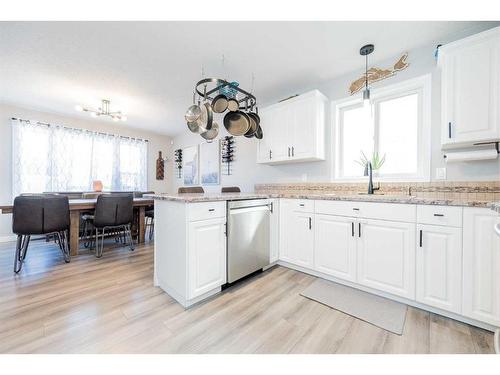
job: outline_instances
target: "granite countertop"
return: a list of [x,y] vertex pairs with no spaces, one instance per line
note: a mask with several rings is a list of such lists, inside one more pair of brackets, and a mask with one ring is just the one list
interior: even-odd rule
[[158,194],[145,194],[144,197],[152,198],[155,200],[159,200],[174,201],[190,203],[199,202],[223,201],[232,200],[254,199],[263,198],[270,198],[269,194],[251,193],[201,193],[189,194],[191,193],[173,194],[160,193]]
[[354,194],[345,195],[339,194],[287,193],[206,193],[202,194],[156,194],[146,195],[143,197],[150,197],[156,200],[176,201],[189,203],[200,202],[220,201],[250,199],[267,198],[282,198],[323,200],[344,201],[369,202],[431,205],[458,206],[469,207],[488,207],[500,213],[500,202],[496,202],[472,200],[464,200],[442,199],[421,198],[413,196],[393,195],[380,195],[376,194],[372,195],[362,194],[358,195]]

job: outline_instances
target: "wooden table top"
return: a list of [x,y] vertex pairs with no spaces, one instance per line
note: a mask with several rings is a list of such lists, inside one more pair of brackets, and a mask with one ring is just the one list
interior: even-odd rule
[[[69,199],[69,207],[70,211],[75,211],[87,209],[94,209],[97,201],[96,197],[92,199]],[[154,205],[154,200],[150,198],[134,198],[133,205],[134,207],[149,206]],[[13,208],[13,204],[8,205],[4,205],[0,206],[0,211],[4,214],[8,214],[12,213]]]

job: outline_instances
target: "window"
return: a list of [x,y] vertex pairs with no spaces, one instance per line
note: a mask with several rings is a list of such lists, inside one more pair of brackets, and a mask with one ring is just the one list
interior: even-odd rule
[[16,120],[13,124],[13,195],[17,197],[21,193],[35,193],[51,191],[88,191],[92,189],[92,181],[97,180],[102,180],[104,190],[121,191],[147,190],[147,141],[139,139],[128,138],[84,130]]
[[334,103],[335,115],[335,169],[333,174],[337,180],[358,180],[363,178],[364,168],[358,163],[364,154],[369,161],[376,152],[381,157],[385,156],[385,161],[381,168],[376,173],[380,180],[429,180],[430,173],[430,76],[425,76],[394,85],[372,91],[372,106],[364,107],[360,98],[351,98]]

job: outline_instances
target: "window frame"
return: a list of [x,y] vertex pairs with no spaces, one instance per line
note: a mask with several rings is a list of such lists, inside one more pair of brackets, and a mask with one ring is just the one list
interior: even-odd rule
[[[379,112],[378,107],[380,102],[419,93],[418,99],[420,116],[418,126],[417,153],[417,173],[383,175],[377,176],[377,180],[382,182],[401,181],[417,182],[430,181],[431,171],[431,74],[427,74],[398,83],[371,90],[372,105],[374,106],[374,140],[373,144],[376,151],[379,143]],[[342,156],[343,146],[342,141],[343,120],[342,113],[346,110],[362,106],[362,94],[334,101],[331,105],[332,121],[331,153],[334,158],[331,168],[332,182],[358,182],[366,180],[366,176],[344,176],[342,168]]]

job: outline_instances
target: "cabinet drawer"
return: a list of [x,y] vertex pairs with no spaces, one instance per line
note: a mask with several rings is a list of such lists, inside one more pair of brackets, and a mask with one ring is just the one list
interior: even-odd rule
[[423,224],[440,225],[445,226],[462,227],[462,207],[436,206],[438,205],[417,205],[417,222]]
[[187,210],[188,221],[192,221],[205,220],[207,219],[225,217],[226,215],[226,204],[225,200],[220,202],[211,202],[193,203],[189,203]]
[[383,203],[360,202],[352,201],[336,201],[318,200],[316,203],[316,213],[364,218],[384,220],[408,222],[414,222],[416,218],[416,209],[415,205],[405,204]]
[[314,200],[302,199],[286,199],[287,203],[287,206],[290,211],[299,212],[314,213],[315,202]]

